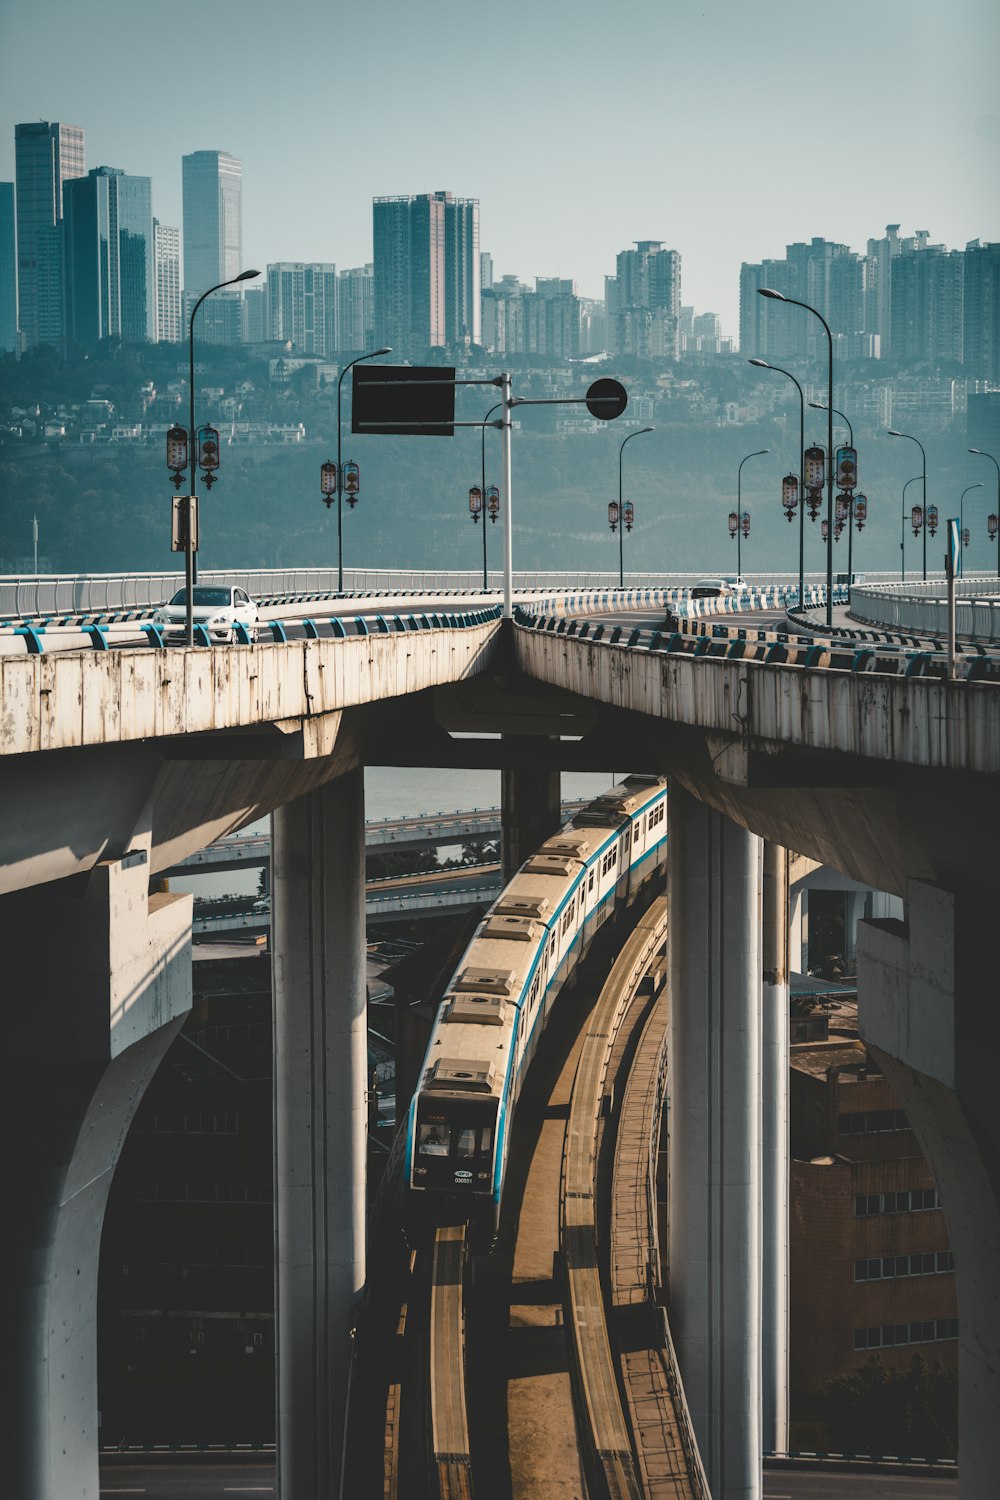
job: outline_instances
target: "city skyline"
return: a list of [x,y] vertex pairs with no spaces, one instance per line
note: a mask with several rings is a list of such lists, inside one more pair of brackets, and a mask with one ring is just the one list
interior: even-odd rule
[[[0,178],[13,179],[13,122],[41,117],[78,123],[86,129],[88,167],[106,165],[153,180],[153,212],[163,224],[181,224],[181,156],[202,150],[225,151],[243,161],[244,256],[251,266],[287,260],[360,266],[371,260],[371,198],[447,190],[482,204],[481,241],[499,276],[574,278],[582,296],[598,297],[623,245],[649,236],[681,254],[685,304],[721,315],[723,334],[737,336],[740,262],[772,259],[807,232],[861,248],[889,219],[961,250],[969,239],[1000,240],[1000,209],[987,184],[1000,131],[989,64],[1000,28],[992,6],[968,0],[946,13],[937,0],[888,1],[874,10],[849,0],[838,12],[838,47],[828,75],[823,73],[824,18],[781,0],[754,14],[726,1],[686,15],[640,0],[616,51],[608,48],[606,16],[588,0],[575,8],[572,27],[515,1],[500,35],[489,16],[470,15],[448,0],[416,15],[395,6],[378,18],[349,14],[337,24],[312,0],[296,0],[285,13],[287,34],[309,36],[310,56],[321,55],[327,36],[334,70],[310,89],[261,42],[262,6],[220,4],[198,69],[188,68],[146,17],[117,0],[100,7],[116,86],[99,94],[78,64],[95,21],[59,3],[35,15],[9,13],[3,24],[7,118],[0,145]],[[205,34],[203,12],[183,0],[172,15],[171,36]],[[616,58],[616,88],[605,89],[608,55]]]

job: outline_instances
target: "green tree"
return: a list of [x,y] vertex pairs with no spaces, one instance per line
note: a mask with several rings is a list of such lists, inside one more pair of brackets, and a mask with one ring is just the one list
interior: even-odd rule
[[943,1458],[957,1455],[957,1372],[915,1354],[906,1370],[884,1364],[878,1356],[871,1357],[861,1369],[827,1380],[825,1390],[832,1452]]

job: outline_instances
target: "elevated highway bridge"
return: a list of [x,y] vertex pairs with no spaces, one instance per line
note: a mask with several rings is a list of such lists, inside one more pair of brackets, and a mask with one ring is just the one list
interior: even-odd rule
[[961,1301],[962,1494],[990,1496],[1000,1461],[1000,1318],[994,1293],[1000,1256],[1000,1131],[990,1035],[1000,789],[1000,694],[989,676],[880,668],[881,656],[825,647],[773,651],[653,629],[601,628],[600,611],[665,603],[605,589],[583,597],[548,589],[505,622],[495,605],[457,598],[426,613],[380,613],[386,628],[214,648],[26,650],[0,657],[2,920],[12,996],[7,1029],[13,1069],[7,1098],[20,1142],[11,1180],[14,1308],[4,1357],[13,1364],[16,1491],[27,1498],[96,1491],[95,1305],[101,1217],[117,1153],[144,1086],[190,1007],[191,898],[150,893],[150,878],[266,814],[273,814],[275,998],[288,1046],[276,1055],[280,1459],[283,1493],[294,1499],[334,1480],[340,1430],[318,1414],[343,1411],[351,1310],[364,1282],[365,991],[363,765],[499,766],[504,777],[504,867],[511,868],[557,823],[559,770],[625,768],[670,776],[670,1098],[679,1168],[671,1180],[669,1258],[677,1356],[710,1485],[717,1496],[760,1494],[760,1450],[779,1446],[784,1417],[781,1174],[787,1002],[786,848],[903,898],[907,920],[863,923],[859,944],[860,1029],[908,1114],[943,1193]]

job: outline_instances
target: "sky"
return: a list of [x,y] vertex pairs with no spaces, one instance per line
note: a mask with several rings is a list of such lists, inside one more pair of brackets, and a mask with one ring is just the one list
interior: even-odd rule
[[721,315],[724,333],[737,336],[739,263],[783,256],[786,243],[822,235],[861,250],[891,222],[959,249],[971,239],[1000,240],[1000,105],[996,82],[1000,13],[996,0],[697,0],[634,0],[618,7],[594,0],[511,0],[494,8],[456,0],[377,0],[366,6],[344,0],[90,0],[0,0],[0,180],[14,180],[14,122],[43,119],[84,126],[88,168],[104,164],[152,178],[154,214],[164,223],[181,224],[181,156],[199,148],[229,151],[243,161],[244,261],[263,270],[271,260],[333,261],[342,269],[371,260],[371,197],[442,190],[481,200],[481,248],[492,252],[496,275],[572,277],[582,296],[600,296],[617,253],[639,239],[659,240],[682,256],[682,302]]

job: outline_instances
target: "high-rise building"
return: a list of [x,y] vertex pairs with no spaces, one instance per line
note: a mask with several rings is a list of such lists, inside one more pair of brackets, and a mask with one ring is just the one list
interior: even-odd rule
[[967,246],[964,253],[964,317],[963,356],[966,372],[971,379],[1000,385],[1000,243],[994,242],[983,245],[977,240]]
[[270,339],[291,343],[297,353],[331,357],[339,347],[337,333],[338,278],[335,265],[282,262],[267,265],[268,329]]
[[84,130],[77,126],[41,121],[15,125],[15,167],[18,261],[18,302],[22,347],[28,350],[43,342],[60,347],[64,336],[63,246],[62,241],[63,183],[83,176],[85,169]]
[[338,346],[340,351],[351,354],[370,351],[374,344],[373,263],[368,263],[362,267],[348,268],[338,274]]
[[902,253],[893,259],[890,280],[890,307],[891,350],[893,358],[913,362],[963,361],[963,301],[965,258],[964,252],[947,251],[944,246],[922,243],[918,249]]
[[488,252],[480,252],[480,271],[481,291],[486,291],[492,289],[494,273],[492,255]]
[[164,225],[154,217],[153,225],[156,305],[155,336],[158,342],[178,342],[182,338],[181,315],[180,244],[179,229],[175,226]]
[[832,333],[852,336],[861,332],[865,316],[864,293],[864,269],[860,258],[845,245],[816,238],[786,246],[786,258],[742,265],[740,287],[740,350],[747,357],[758,357],[770,360],[826,356],[826,338],[820,323],[800,308],[783,306],[782,302],[758,296],[759,288],[770,288],[816,309],[828,323]]
[[103,166],[64,184],[64,224],[66,259],[66,335],[84,347],[95,347],[100,340],[114,336],[126,343],[145,342],[155,330],[155,286],[150,178],[127,175],[118,169]]
[[250,344],[262,344],[270,341],[269,309],[267,285],[256,284],[245,287],[242,292],[242,342]]
[[18,352],[17,277],[15,193],[13,183],[0,182],[0,352]]
[[182,158],[184,289],[187,295],[196,297],[213,286],[235,277],[244,269],[242,262],[242,162],[238,159],[221,151],[201,150]]
[[426,195],[376,198],[373,203],[373,252],[375,341],[405,355],[418,355],[429,348],[478,344],[481,338],[481,279],[478,200],[454,199],[450,193],[440,192]]
[[614,330],[614,345],[616,352],[673,358],[678,358],[680,348],[681,260],[678,252],[665,249],[660,241],[637,241],[635,249],[623,251],[617,255],[614,295],[608,299],[609,327]]

